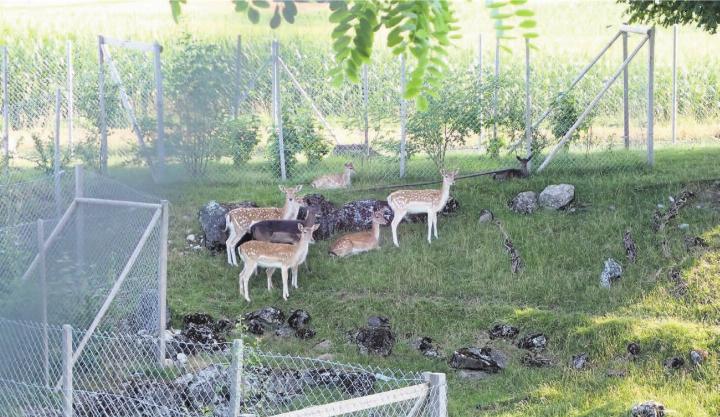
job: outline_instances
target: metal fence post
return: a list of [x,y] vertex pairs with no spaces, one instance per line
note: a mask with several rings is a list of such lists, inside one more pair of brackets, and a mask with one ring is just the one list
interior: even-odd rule
[[2,47],[2,99],[3,107],[2,105],[3,128],[3,154],[5,165],[5,174],[7,174],[9,170],[9,103],[8,80],[8,74],[9,70],[8,63],[8,54],[7,47]]
[[[623,137],[625,149],[629,149],[630,144],[629,129],[629,71],[627,65],[623,71]],[[628,33],[623,30],[622,35],[623,62],[627,61],[628,51]]]
[[[82,270],[84,263],[84,205],[80,202],[77,206],[75,225],[76,241],[76,265],[78,274]],[[84,197],[84,170],[82,165],[79,164],[74,167],[75,187],[75,199]]]
[[366,63],[362,67],[362,89],[363,111],[364,133],[364,137],[366,158],[370,156],[369,133],[369,117],[368,113],[369,109],[369,91],[368,68]]
[[71,154],[74,154],[73,122],[74,116],[74,72],[72,56],[72,41],[68,40],[66,44],[66,87],[67,112],[68,134],[68,144]]
[[[526,147],[526,158],[532,154],[532,131],[531,108],[531,84],[530,86],[531,78],[530,55],[530,39],[525,38],[525,82],[526,86],[525,109],[525,125]],[[527,169],[531,169],[531,162],[528,161]]]
[[433,373],[427,372],[422,374],[429,387],[428,398],[429,416],[434,417],[448,417],[447,404],[447,388],[446,375],[443,373]]
[[399,161],[400,176],[402,179],[405,175],[406,167],[406,134],[407,112],[407,103],[404,97],[406,86],[406,62],[404,54],[400,58],[400,150]]
[[229,417],[238,417],[241,415],[241,411],[244,394],[243,392],[244,388],[243,374],[244,360],[244,348],[243,341],[239,339],[233,340],[232,349],[232,358],[230,368],[230,380],[231,378]]
[[648,165],[652,167],[654,164],[654,80],[655,48],[655,28],[651,27],[648,32],[648,88],[647,92],[648,96],[647,103],[647,153]]
[[156,176],[162,180],[164,172],[165,160],[165,149],[164,118],[164,96],[163,81],[161,57],[162,47],[158,42],[154,42],[153,46],[154,64],[156,91],[155,99],[156,105],[157,127],[157,138],[156,151],[158,162]]
[[159,346],[158,353],[160,366],[164,365],[166,347],[165,340],[165,331],[167,326],[166,305],[167,277],[168,244],[169,216],[169,205],[167,200],[161,200],[162,212],[162,216],[160,224],[160,239],[159,258],[158,281],[159,335]]
[[72,361],[73,352],[72,327],[69,325],[63,325],[62,350],[62,381],[63,403],[63,417],[73,417],[73,359]]
[[676,142],[676,126],[677,104],[677,52],[678,30],[678,25],[674,23],[673,28],[673,40],[672,63],[672,96],[671,123],[671,137],[673,146]]
[[233,113],[235,118],[237,118],[239,114],[240,96],[241,98],[240,88],[240,84],[242,76],[242,50],[241,35],[238,35],[236,40],[235,61],[235,76],[234,91],[235,93],[233,105]]
[[500,38],[498,37],[496,38],[495,59],[494,76],[495,80],[494,81],[495,83],[493,91],[492,107],[493,127],[493,142],[494,144],[498,141],[497,135],[498,125],[497,121],[497,117],[499,101],[499,91],[500,63]]
[[62,214],[61,199],[62,199],[60,179],[61,171],[61,159],[60,136],[61,104],[61,90],[56,88],[55,101],[55,120],[53,164],[54,182],[54,196],[57,216],[60,217]]
[[277,40],[273,40],[271,45],[272,65],[272,80],[273,102],[273,114],[275,129],[277,136],[280,167],[282,181],[285,181],[287,178],[284,143],[283,132],[281,107],[280,88],[280,78],[278,56],[279,45]]
[[107,130],[107,119],[105,102],[104,63],[104,58],[102,48],[104,42],[104,38],[101,34],[98,38],[99,76],[98,81],[99,100],[100,132],[100,156],[99,164],[100,172],[104,174],[107,173],[108,157]]
[[49,386],[50,382],[49,347],[48,324],[47,285],[46,251],[45,246],[44,219],[37,219],[37,229],[38,259],[39,263],[38,266],[41,295],[41,317],[43,328],[43,360],[44,378],[45,386]]
[[[478,38],[478,59],[477,63],[478,67],[478,92],[482,93],[482,67],[483,63],[482,54],[483,50],[482,43],[482,34],[480,34]],[[483,102],[478,103],[479,113],[479,131],[477,147],[479,152],[482,146],[484,133],[483,124]]]

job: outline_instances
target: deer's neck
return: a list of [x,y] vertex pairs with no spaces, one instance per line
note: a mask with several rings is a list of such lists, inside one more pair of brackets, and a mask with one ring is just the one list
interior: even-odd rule
[[376,242],[377,240],[378,242],[380,235],[380,224],[377,222],[373,222],[372,227],[372,234]]
[[296,248],[295,254],[292,261],[293,266],[297,265],[302,262],[303,262],[307,255],[309,247],[309,239],[302,238],[296,245],[297,249]]
[[286,201],[282,211],[282,219],[285,220],[289,220],[296,219],[299,211],[299,205],[295,204],[291,204],[287,201]]
[[351,171],[347,170],[345,170],[342,177],[343,179],[343,183],[348,186],[351,185]]
[[438,210],[442,210],[442,209],[446,204],[449,198],[450,192],[450,186],[451,185],[444,181],[441,190],[441,197],[439,202],[438,203]]

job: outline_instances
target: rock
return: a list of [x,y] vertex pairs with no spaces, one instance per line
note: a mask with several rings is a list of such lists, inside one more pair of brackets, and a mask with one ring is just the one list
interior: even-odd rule
[[626,376],[627,372],[623,369],[608,369],[606,373],[609,377],[616,377],[621,378]]
[[516,337],[519,333],[519,328],[515,327],[508,324],[495,324],[488,332],[490,339],[512,339]]
[[521,364],[530,367],[547,367],[552,365],[552,361],[548,358],[545,357],[538,353],[529,352],[521,357]]
[[683,367],[685,363],[684,359],[680,357],[673,357],[666,359],[663,363],[664,367],[668,369],[679,369]]
[[575,194],[575,186],[568,184],[560,184],[558,185],[549,185],[541,192],[538,198],[538,202],[542,207],[550,209],[559,210],[565,208],[574,200]]
[[210,315],[206,313],[192,313],[184,316],[182,320],[184,328],[190,324],[201,325],[214,325],[214,318]]
[[578,354],[573,356],[570,365],[571,367],[577,370],[584,369],[588,362],[588,354],[583,352],[583,353]]
[[612,283],[617,280],[622,276],[622,266],[618,262],[611,258],[608,258],[604,264],[604,268],[600,276],[600,280],[601,286],[606,288],[610,288]]
[[698,236],[685,236],[684,241],[685,247],[687,251],[697,248],[706,248],[709,246],[706,240]]
[[638,356],[641,352],[640,346],[637,342],[632,342],[628,344],[627,349],[628,353],[633,356]]
[[254,321],[266,330],[273,330],[283,325],[285,320],[285,315],[281,309],[269,306],[258,310],[250,312],[245,314],[243,319],[245,323]]
[[482,371],[478,371],[472,370],[460,369],[456,374],[458,378],[468,380],[481,380],[487,378],[490,374],[486,372]]
[[410,343],[411,347],[421,352],[424,356],[432,358],[437,358],[441,357],[438,346],[434,344],[432,339],[429,337],[421,337],[414,340]]
[[390,322],[388,318],[383,316],[372,316],[368,318],[367,323],[368,327],[390,328]]
[[352,396],[364,396],[373,392],[376,379],[375,375],[364,372],[350,372],[331,369],[312,369],[305,373],[302,378],[307,384],[340,390]]
[[233,321],[226,318],[220,318],[213,324],[213,328],[216,333],[225,334],[229,333],[235,329],[236,323]]
[[[187,396],[184,386],[169,381],[134,378],[120,384],[120,390],[119,395],[112,393],[113,401],[120,401],[118,396],[132,399],[130,403],[117,404],[119,409],[113,407],[106,403],[102,404],[100,409],[94,408],[95,413],[101,410],[106,410],[111,412],[106,414],[101,412],[100,415],[110,415],[114,416],[137,415],[130,410],[142,410],[144,404],[154,404],[158,410],[162,408],[179,411],[186,402]],[[101,395],[94,398],[102,403],[108,400],[108,398],[103,398],[101,393],[97,393]],[[163,413],[161,415],[169,416],[175,413]],[[90,410],[93,410],[92,406],[88,404]],[[96,401],[95,406],[99,405]]]
[[633,406],[631,410],[631,417],[665,417],[665,409],[663,405],[659,403],[653,401],[649,401]]
[[698,366],[703,364],[708,357],[709,356],[708,352],[702,349],[692,349],[689,354],[691,362],[694,366]]
[[508,207],[514,212],[522,214],[530,214],[537,210],[538,205],[537,194],[532,191],[526,191],[518,194],[508,203]]
[[454,352],[449,362],[449,366],[456,369],[460,369],[480,371],[488,373],[497,373],[507,367],[507,357],[502,353],[489,347],[478,348],[474,347],[468,348],[462,348]]
[[490,222],[494,219],[494,215],[491,210],[486,209],[482,209],[480,213],[479,220],[480,223],[486,223]]
[[335,360],[335,356],[332,354],[328,353],[324,353],[324,354],[318,356],[316,359],[322,361],[327,361],[331,362]]
[[229,377],[225,366],[217,364],[212,364],[195,372],[184,375],[174,381],[175,386],[183,387],[186,395],[188,404],[195,410],[203,410],[216,405],[221,404],[229,400]]
[[302,340],[307,340],[313,338],[316,334],[315,330],[308,328],[303,328],[296,330],[295,335],[298,338]]
[[313,350],[323,352],[329,351],[332,347],[332,342],[329,340],[325,339],[316,344],[313,348]]
[[657,207],[659,209],[664,209],[665,207],[665,205],[663,204],[657,204],[656,208]]
[[197,324],[193,323],[189,323],[182,331],[182,335],[186,337],[190,342],[208,346],[209,347],[222,348],[222,344],[226,343],[226,338],[222,335],[216,333],[210,325]]
[[[313,235],[316,240],[324,240],[329,238],[335,233],[336,223],[335,215],[334,214],[337,208],[334,204],[329,201],[321,194],[310,194],[303,198],[307,208],[314,207],[317,209],[317,217],[316,221],[319,226],[318,230]],[[306,208],[301,208],[298,218],[306,219]]]
[[189,243],[195,243],[196,241],[196,235],[194,234],[188,234],[186,237],[186,241]]
[[294,335],[295,334],[295,330],[290,327],[291,326],[283,325],[276,329],[274,335],[280,337],[290,337]]
[[362,327],[354,335],[354,342],[358,347],[361,354],[371,354],[385,357],[391,354],[395,343],[395,336],[389,327]]
[[681,223],[683,224],[679,224],[677,227],[682,230],[688,230],[690,226],[686,223]]
[[241,202],[237,203],[221,204],[215,201],[210,201],[198,211],[198,219],[203,233],[201,239],[205,247],[214,253],[224,251],[227,238],[225,216],[229,210],[240,207],[258,207],[254,202]]
[[629,229],[624,234],[623,241],[626,252],[627,259],[631,263],[635,263],[637,256],[637,250],[636,245]]
[[547,338],[544,334],[540,333],[533,333],[525,336],[518,341],[517,346],[522,349],[527,349],[536,352],[541,351],[545,349],[547,345]]
[[250,319],[250,320],[244,322],[246,328],[249,333],[260,336],[264,334],[265,332],[265,328],[263,324],[263,323],[258,320],[254,319]]
[[177,360],[180,365],[183,365],[187,363],[188,358],[186,354],[182,353],[178,353],[176,356]]
[[288,323],[291,328],[297,330],[304,328],[308,326],[311,320],[311,316],[307,311],[300,309],[293,311],[290,315],[288,319]]

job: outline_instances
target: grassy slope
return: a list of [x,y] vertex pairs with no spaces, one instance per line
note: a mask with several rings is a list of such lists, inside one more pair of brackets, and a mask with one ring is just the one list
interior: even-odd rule
[[[292,291],[289,301],[283,302],[277,290],[269,294],[264,288],[264,278],[251,280],[251,305],[241,300],[237,293],[237,270],[225,264],[225,257],[192,252],[184,246],[185,233],[198,231],[195,214],[201,204],[213,198],[222,201],[253,199],[264,205],[279,203],[274,186],[173,186],[158,190],[172,201],[172,237],[169,285],[170,305],[175,316],[199,310],[232,317],[264,305],[310,310],[318,335],[313,342],[262,340],[264,348],[314,356],[311,348],[319,339],[332,339],[338,360],[376,364],[393,368],[450,372],[451,415],[538,416],[599,416],[624,414],[634,402],[654,398],[684,416],[715,416],[720,410],[720,369],[716,363],[720,340],[720,302],[717,298],[720,282],[718,207],[697,209],[694,204],[682,212],[680,222],[689,223],[691,234],[701,234],[713,243],[713,251],[689,258],[682,245],[683,232],[674,227],[670,231],[672,259],[663,258],[648,223],[655,204],[664,203],[688,181],[717,177],[718,150],[659,151],[656,170],[636,169],[592,175],[558,170],[526,180],[498,184],[487,178],[460,181],[453,191],[462,204],[458,215],[440,220],[439,240],[427,245],[424,225],[400,226],[400,250],[389,245],[389,231],[385,230],[383,250],[339,261],[325,256],[328,241],[312,246],[309,258],[313,273],[301,272],[299,290]],[[517,324],[523,332],[542,331],[550,336],[549,353],[558,365],[545,369],[527,369],[520,365],[518,350],[500,345],[514,357],[508,370],[479,382],[458,381],[444,362],[424,358],[407,346],[410,336],[427,335],[437,339],[445,351],[485,342],[485,330],[498,321]],[[578,202],[586,207],[573,214],[542,212],[529,216],[512,214],[505,203],[516,192],[561,182],[576,184]],[[371,314],[387,315],[400,339],[392,356],[386,359],[359,356],[353,347],[344,343],[344,331],[360,325]],[[476,222],[480,208],[490,208],[501,218],[524,258],[527,270],[513,277],[497,228]],[[692,346],[714,351],[711,361],[702,370],[666,372],[661,360],[674,355],[686,356]],[[598,287],[598,275],[607,256],[623,261],[626,271],[620,283],[609,290]],[[679,263],[690,286],[690,296],[677,299],[668,293],[674,286],[666,280],[668,266]],[[639,249],[639,263],[630,266],[625,262],[621,236],[626,228],[632,229]],[[589,370],[577,372],[566,367],[571,355],[587,351],[593,360]],[[638,340],[645,349],[640,360],[629,364],[619,360],[631,340]],[[349,192],[328,194],[335,203],[363,197],[385,197],[384,192],[359,195]],[[609,368],[628,370],[626,379],[605,376]]]

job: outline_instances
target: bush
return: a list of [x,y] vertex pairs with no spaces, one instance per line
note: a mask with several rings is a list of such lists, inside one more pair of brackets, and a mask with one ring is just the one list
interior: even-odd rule
[[[294,110],[283,111],[282,119],[283,127],[283,137],[286,173],[288,179],[295,173],[298,154],[304,154],[310,164],[317,163],[330,152],[330,146],[322,135],[317,131],[312,116],[301,110]],[[266,150],[273,174],[279,177],[281,176],[279,147],[278,140],[275,130],[271,128],[270,141]]]
[[[554,108],[551,119],[551,133],[558,139],[562,138],[576,122],[581,114],[582,110],[579,106],[578,100],[571,94],[558,97],[553,103]],[[578,139],[589,130],[591,124],[592,116],[588,116],[580,125],[573,134],[567,143],[569,144]]]
[[[54,158],[55,146],[53,136],[50,136],[48,142],[44,143],[38,134],[34,133],[31,136],[34,149],[34,155],[27,159],[34,163],[37,168],[45,174],[52,174],[54,171]],[[67,167],[71,161],[71,155],[69,149],[60,149],[60,169]]]
[[259,119],[252,114],[247,116],[241,116],[237,118],[227,120],[220,128],[219,135],[224,142],[228,155],[232,157],[235,166],[240,166],[247,162],[252,155],[253,150],[259,141],[258,135],[259,125]]

